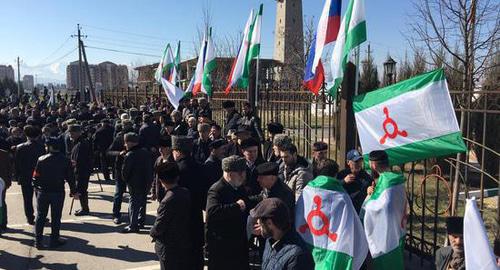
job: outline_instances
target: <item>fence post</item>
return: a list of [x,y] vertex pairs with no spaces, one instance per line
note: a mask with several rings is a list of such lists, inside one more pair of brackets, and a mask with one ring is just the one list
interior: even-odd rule
[[352,103],[355,90],[355,78],[356,69],[355,65],[348,61],[346,68],[342,84],[342,90],[340,94],[340,131],[339,151],[337,157],[337,162],[341,168],[345,168],[346,164],[346,155],[349,150],[355,148],[355,121]]

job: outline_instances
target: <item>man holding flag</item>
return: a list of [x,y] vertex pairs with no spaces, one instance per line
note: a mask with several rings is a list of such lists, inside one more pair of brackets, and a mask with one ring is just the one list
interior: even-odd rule
[[363,219],[365,232],[370,252],[373,259],[372,263],[373,269],[377,270],[392,269],[396,270],[400,269],[404,269],[403,246],[404,242],[404,237],[406,233],[407,203],[404,184],[405,180],[403,175],[394,173],[390,171],[388,155],[384,150],[376,150],[369,153],[369,162],[373,177],[375,181],[368,193],[369,195],[365,201],[361,214]]

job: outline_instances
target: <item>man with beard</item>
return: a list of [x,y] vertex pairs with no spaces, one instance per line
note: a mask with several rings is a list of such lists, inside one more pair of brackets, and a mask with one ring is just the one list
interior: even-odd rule
[[77,191],[80,195],[80,199],[81,209],[76,211],[75,212],[75,216],[81,216],[88,215],[89,213],[88,195],[87,191],[90,177],[92,169],[91,160],[91,154],[92,154],[90,142],[82,135],[82,129],[80,125],[76,124],[69,126],[69,132],[73,147],[72,147],[70,156],[71,160],[74,170],[74,174],[76,182]]
[[231,270],[235,269],[242,270],[249,269],[248,256],[248,242],[246,234],[246,222],[250,206],[248,197],[243,186],[246,176],[246,163],[245,159],[235,155],[222,159],[223,177],[209,188],[207,199],[207,220],[206,224],[207,230],[208,260],[208,270]]
[[327,159],[328,153],[328,144],[324,142],[320,141],[318,142],[313,143],[312,156],[312,165],[313,175],[314,177],[318,176],[318,164],[323,160]]
[[465,258],[463,242],[463,217],[454,216],[450,217],[447,217],[446,220],[448,239],[451,246],[443,247],[437,250],[436,255],[435,262],[436,270],[465,270]]
[[223,134],[228,134],[229,130],[234,129],[232,130],[237,130],[241,116],[240,113],[237,112],[235,108],[235,104],[233,101],[227,100],[225,101],[224,101],[222,105],[225,112],[226,112],[226,116],[224,124],[224,130]]
[[280,156],[283,161],[280,166],[281,179],[288,185],[295,195],[295,200],[297,201],[302,193],[302,189],[306,186],[309,181],[313,179],[312,171],[310,165],[304,157],[298,155],[296,146],[293,144],[288,144],[283,146],[280,150]]
[[206,201],[206,195],[207,187],[206,178],[202,176],[202,170],[199,164],[195,162],[191,155],[193,146],[193,141],[191,138],[184,136],[172,136],[172,155],[179,168],[180,173],[179,186],[187,188],[190,192],[192,205],[190,213],[190,221],[191,219],[189,230],[192,241],[192,252],[191,256],[194,269],[203,269],[203,247],[204,243],[203,220],[202,209],[203,211]]
[[366,192],[368,187],[372,186],[373,178],[363,169],[363,157],[357,150],[353,149],[347,153],[347,163],[348,167],[340,172],[338,174],[338,178],[346,192],[348,193],[355,208],[359,215],[359,213],[362,205],[366,197]]
[[284,269],[287,270],[305,270],[314,269],[314,262],[310,252],[301,238],[291,226],[289,210],[283,202],[278,198],[268,198],[259,203],[250,213],[251,217],[257,220],[259,227],[258,229],[263,237],[267,238],[262,261],[261,269],[266,270]]
[[243,114],[242,118],[240,120],[240,125],[248,127],[251,132],[251,136],[259,140],[259,142],[263,142],[264,138],[263,133],[261,127],[261,121],[259,117],[255,114],[252,107],[250,103],[246,102],[242,108]]

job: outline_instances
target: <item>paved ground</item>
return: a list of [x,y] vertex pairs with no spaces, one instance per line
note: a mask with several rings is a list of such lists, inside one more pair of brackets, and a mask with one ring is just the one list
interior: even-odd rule
[[[0,236],[0,269],[13,269],[17,270],[32,269],[56,269],[60,270],[81,269],[159,269],[151,240],[148,233],[153,222],[157,207],[157,203],[149,203],[147,209],[147,227],[139,234],[122,234],[118,232],[127,225],[115,225],[111,219],[111,215],[114,183],[102,183],[103,191],[101,192],[97,181],[92,179],[89,188],[90,207],[92,212],[91,216],[77,217],[68,214],[71,202],[70,197],[66,198],[63,212],[61,236],[67,240],[67,244],[55,250],[44,250],[40,251],[32,247],[33,241],[33,226],[28,225],[24,216],[20,186],[15,184],[8,190],[6,199],[8,207],[9,228],[8,232]],[[45,239],[48,244],[50,230],[50,223],[45,228]],[[128,196],[122,206],[122,211],[125,215],[128,206]],[[79,203],[75,200],[74,210],[79,209]]]
[[[113,182],[102,183],[103,191],[101,191],[98,183],[93,176],[89,188],[90,207],[92,212],[90,216],[78,217],[68,214],[71,202],[70,197],[66,198],[63,212],[61,236],[67,240],[67,244],[55,250],[38,250],[32,247],[33,243],[33,226],[28,225],[24,216],[20,186],[15,184],[7,191],[7,199],[9,223],[9,230],[0,237],[0,269],[16,270],[35,269],[55,269],[59,270],[88,269],[101,269],[112,270],[116,269],[137,270],[143,270],[160,269],[157,260],[148,232],[154,220],[157,206],[156,202],[148,204],[146,228],[138,234],[122,234],[118,232],[127,224],[115,225],[111,219],[112,203],[114,188]],[[406,269],[432,269],[431,265],[427,264],[420,265],[420,260],[414,256],[412,260],[406,257]],[[121,211],[125,216],[128,205],[128,196],[126,195]],[[48,243],[50,231],[50,223],[45,226],[45,239]],[[74,210],[79,209],[79,202],[75,201]]]

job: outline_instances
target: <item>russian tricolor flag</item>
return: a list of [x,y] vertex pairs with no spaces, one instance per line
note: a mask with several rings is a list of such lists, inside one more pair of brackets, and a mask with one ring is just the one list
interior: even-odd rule
[[341,0],[326,0],[318,25],[315,38],[311,47],[306,64],[304,82],[304,86],[312,92],[317,95],[324,81],[324,70],[321,62],[321,58],[324,47],[328,44],[336,40],[340,26],[341,16]]

